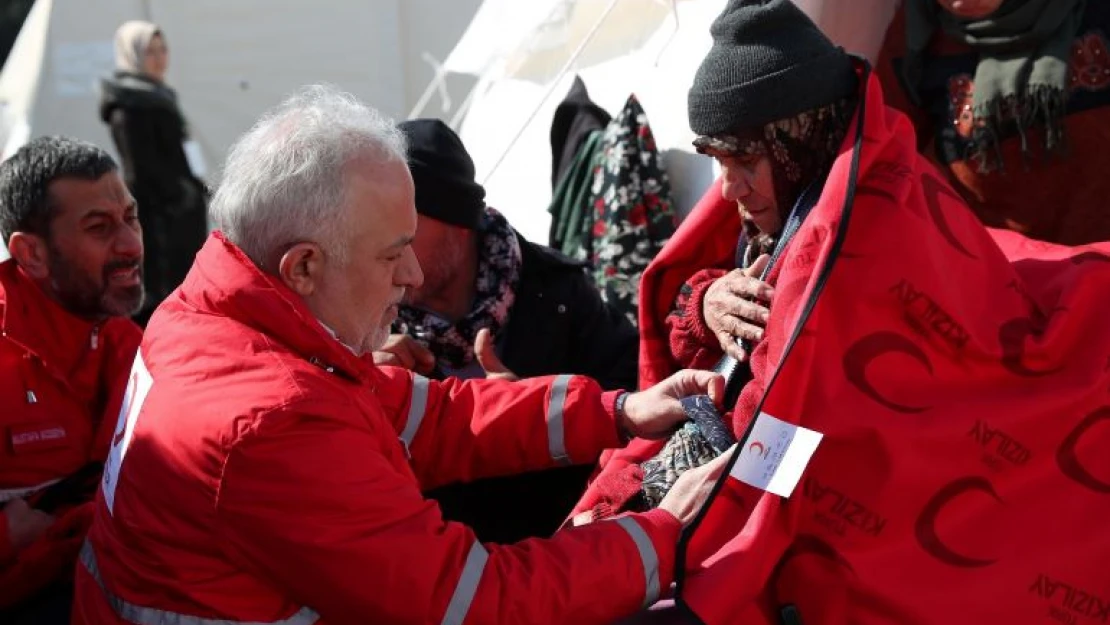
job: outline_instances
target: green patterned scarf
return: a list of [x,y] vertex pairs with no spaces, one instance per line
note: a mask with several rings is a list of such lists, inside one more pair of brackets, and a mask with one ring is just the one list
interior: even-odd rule
[[1044,128],[1044,147],[1049,154],[1060,151],[1064,144],[1063,120],[1065,112],[1070,47],[1077,34],[1087,0],[1005,0],[993,14],[980,19],[962,19],[942,9],[935,0],[906,0],[906,54],[900,78],[911,100],[918,105],[922,104],[919,91],[923,75],[927,49],[938,26],[949,36],[968,45],[978,52],[979,59],[974,78],[973,115],[975,120],[973,157],[983,172],[1002,167],[998,143],[1003,132],[1016,131],[1021,138],[1023,154],[1029,154],[1027,131],[1035,127]]

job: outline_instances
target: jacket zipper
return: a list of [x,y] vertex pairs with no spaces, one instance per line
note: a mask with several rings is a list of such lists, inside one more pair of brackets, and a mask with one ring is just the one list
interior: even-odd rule
[[23,383],[25,391],[26,403],[30,405],[38,403],[37,396],[32,387],[32,380],[33,374],[31,364],[31,360],[34,356],[29,352],[25,352],[21,360],[22,366],[22,373]]
[[[775,266],[808,215],[815,206],[824,187],[824,180],[817,180],[809,184],[799,197],[788,218],[770,259],[760,276],[760,280],[766,282]],[[725,398],[724,407],[728,410],[734,409],[745,380],[740,374],[741,361],[726,353],[711,370],[725,377]],[[746,352],[750,354],[753,350],[752,342],[738,337],[735,342]],[[815,192],[818,197],[812,197]]]
[[[26,350],[22,359],[22,375],[25,394],[25,400],[28,405],[33,405],[38,403],[38,398],[32,384],[33,374],[31,360],[35,357],[32,351]],[[89,344],[91,351],[96,351],[99,347],[99,339],[100,325],[92,327]]]

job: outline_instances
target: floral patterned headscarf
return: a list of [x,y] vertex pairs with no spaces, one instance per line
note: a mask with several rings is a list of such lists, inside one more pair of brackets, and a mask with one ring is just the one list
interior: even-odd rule
[[[837,154],[847,130],[856,101],[854,96],[794,116],[769,123],[761,128],[742,130],[732,133],[699,137],[692,143],[699,153],[717,157],[752,155],[770,155],[777,206],[785,221],[797,199],[810,183],[826,174]],[[760,233],[752,223],[745,223],[745,232],[753,242],[758,238],[773,246],[773,238],[779,233]]]

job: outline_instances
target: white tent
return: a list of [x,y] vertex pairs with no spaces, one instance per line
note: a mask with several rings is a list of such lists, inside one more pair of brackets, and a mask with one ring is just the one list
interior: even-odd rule
[[[522,38],[525,46],[488,62],[458,129],[475,160],[479,178],[487,186],[488,202],[506,214],[511,223],[531,240],[546,241],[550,218],[546,210],[551,197],[549,132],[554,111],[577,74],[583,78],[593,100],[614,115],[633,92],[645,109],[669,173],[679,211],[687,212],[713,178],[712,162],[691,153],[689,146],[693,138],[687,126],[685,95],[698,64],[710,45],[708,26],[724,5],[724,0],[686,0],[672,3],[653,0],[581,0],[568,4],[545,23],[535,26],[530,37]],[[494,35],[499,26],[475,21],[459,46],[473,46],[466,55],[452,54],[446,67],[471,72],[479,63],[454,62],[456,56],[479,57],[475,42],[500,43]]]

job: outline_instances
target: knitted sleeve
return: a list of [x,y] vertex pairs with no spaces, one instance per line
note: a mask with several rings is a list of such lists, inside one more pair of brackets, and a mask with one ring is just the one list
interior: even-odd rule
[[709,369],[722,357],[723,352],[718,341],[706,323],[702,312],[705,295],[710,286],[719,278],[728,272],[723,269],[706,269],[696,273],[683,285],[665,322],[671,354],[683,368]]

